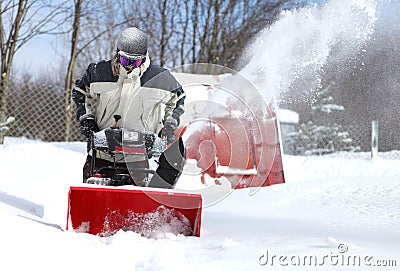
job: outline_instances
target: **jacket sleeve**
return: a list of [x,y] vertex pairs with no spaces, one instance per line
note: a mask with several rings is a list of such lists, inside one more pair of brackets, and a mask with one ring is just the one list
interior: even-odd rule
[[94,68],[95,64],[91,63],[87,69],[85,74],[80,78],[75,81],[75,85],[73,89],[72,90],[72,98],[76,106],[75,116],[78,121],[80,117],[86,113],[85,105],[86,97],[89,93],[89,89],[92,77],[91,74]]
[[176,120],[177,120],[178,126],[180,122],[180,117],[184,112],[184,105],[185,95],[184,91],[182,87],[175,77],[168,71],[162,72],[165,77],[162,81],[166,84],[166,88],[172,93],[174,94],[172,99],[166,103],[166,105],[164,117],[165,122],[166,118],[170,116]]
[[146,71],[141,78],[141,82],[142,86],[151,88],[155,88],[165,90],[170,92],[174,95],[168,100],[163,102],[166,106],[164,114],[163,121],[167,118],[171,116],[176,119],[179,125],[180,120],[180,116],[184,113],[184,99],[185,95],[182,87],[177,80],[167,69],[157,66],[151,65]]

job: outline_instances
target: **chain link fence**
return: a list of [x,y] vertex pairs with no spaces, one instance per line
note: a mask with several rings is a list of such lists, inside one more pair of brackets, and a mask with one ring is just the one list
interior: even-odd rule
[[[6,136],[17,137],[24,137],[30,139],[36,139],[44,141],[64,141],[65,138],[66,116],[64,101],[64,87],[60,85],[53,85],[45,83],[41,84],[33,83],[20,84],[10,83],[7,98],[7,115],[15,117],[15,121],[11,126]],[[68,137],[70,141],[84,141],[85,139],[79,132],[78,122],[74,119],[71,120],[71,129]],[[75,107],[70,109],[74,111]]]
[[[347,123],[341,126],[341,130],[334,136],[321,132],[319,137],[312,135],[305,136],[301,134],[303,131],[300,126],[305,124],[281,124],[281,131],[283,150],[284,154],[295,155],[304,155],[308,156],[317,155],[329,155],[333,153],[338,154],[342,157],[360,157],[360,153],[364,153],[364,156],[371,156],[373,149],[372,121],[363,123]],[[400,159],[400,147],[397,139],[400,138],[400,134],[394,130],[384,121],[376,121],[379,125],[378,133],[376,135],[377,144],[380,157],[385,157],[385,159]],[[328,123],[323,126],[314,125],[314,130],[323,130],[328,128],[331,132],[336,125],[332,123]],[[317,147],[307,149],[306,146],[310,145],[311,140]],[[296,141],[292,140],[295,136]]]
[[[10,83],[7,101],[7,115],[15,117],[15,121],[6,135],[13,137],[24,137],[30,139],[35,139],[52,142],[65,141],[66,122],[64,101],[65,97],[64,88],[62,85],[53,85],[46,83],[32,83],[20,84]],[[351,140],[350,145],[355,147],[354,152],[371,152],[371,122],[363,123],[349,123],[341,127],[348,133],[347,138]],[[400,136],[383,121],[379,123],[379,152],[389,159],[400,159],[399,153],[393,150],[400,150],[400,147],[394,144]],[[281,130],[283,150],[285,154],[296,154],[287,136],[291,133],[299,131],[299,125],[294,124],[287,126],[281,124]],[[73,118],[71,124],[71,128],[68,137],[70,141],[85,141],[85,139],[79,132],[78,122]],[[324,147],[331,150],[327,153],[342,153],[341,155],[351,156],[353,152],[343,152],[341,146],[336,146],[332,149],[332,140],[328,138],[326,140],[320,139]],[[298,143],[301,147],[309,143],[300,139]],[[74,111],[74,108],[69,109]]]

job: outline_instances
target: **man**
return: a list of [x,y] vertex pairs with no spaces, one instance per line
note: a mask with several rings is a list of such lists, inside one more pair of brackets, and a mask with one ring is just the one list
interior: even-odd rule
[[[175,140],[174,132],[179,124],[184,104],[184,93],[181,86],[168,70],[151,64],[147,48],[147,37],[143,32],[133,26],[121,32],[117,41],[117,49],[112,60],[91,63],[82,77],[76,80],[72,93],[72,97],[76,105],[76,116],[80,123],[80,132],[89,139],[92,133],[111,127],[115,123],[114,115],[120,115],[121,119],[118,123],[121,128],[149,131],[167,138],[169,144]],[[160,156],[158,169],[150,182],[149,186],[168,188],[173,188],[182,170],[184,159],[184,147],[180,137]],[[144,156],[122,157],[116,157],[101,152],[97,152],[95,161],[97,166],[115,166],[116,161],[118,167],[137,168],[148,167],[148,161]],[[84,180],[91,176],[91,152],[89,151],[83,171]],[[140,174],[135,178],[143,178]]]

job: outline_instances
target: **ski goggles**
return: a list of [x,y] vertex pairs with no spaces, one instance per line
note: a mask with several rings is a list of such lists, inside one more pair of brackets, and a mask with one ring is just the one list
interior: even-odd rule
[[131,66],[135,68],[139,67],[144,61],[144,58],[140,59],[131,59],[125,56],[121,55],[119,55],[119,62],[120,62],[122,66],[127,67],[127,66]]

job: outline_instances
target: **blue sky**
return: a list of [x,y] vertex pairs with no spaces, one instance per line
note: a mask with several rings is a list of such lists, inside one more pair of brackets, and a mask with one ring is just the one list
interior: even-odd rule
[[[58,59],[56,51],[57,41],[55,37],[47,35],[44,35],[39,37],[34,38],[27,43],[18,50],[15,55],[14,63],[14,67],[19,69],[20,68],[36,69],[37,70],[46,66],[49,61],[59,60]],[[36,72],[31,72],[34,74]]]

